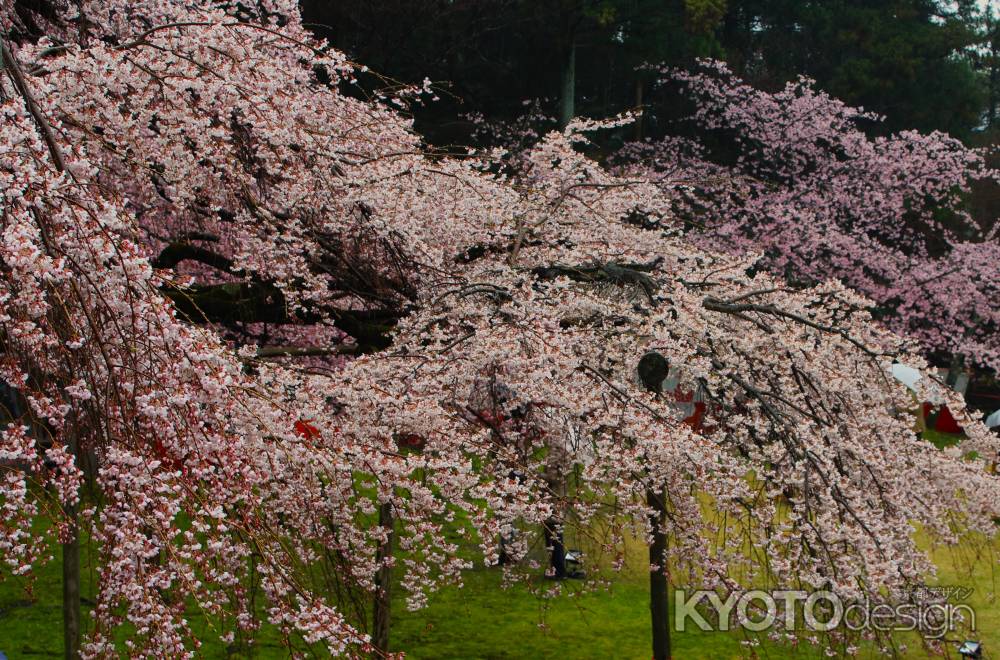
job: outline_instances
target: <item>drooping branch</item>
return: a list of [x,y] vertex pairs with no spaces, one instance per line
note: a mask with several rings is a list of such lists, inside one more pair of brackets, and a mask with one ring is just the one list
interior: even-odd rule
[[358,345],[337,345],[335,346],[311,346],[305,347],[283,346],[262,346],[257,351],[255,357],[259,359],[268,359],[288,357],[325,357],[335,355],[348,355],[358,353]]
[[880,353],[873,350],[852,336],[844,329],[817,323],[801,315],[767,304],[739,303],[708,296],[703,300],[703,307],[708,310],[735,315],[755,323],[745,315],[750,312],[754,312],[788,319],[826,333],[837,334],[872,357],[879,357]]
[[358,342],[358,353],[371,352],[387,348],[391,343],[391,332],[404,313],[396,310],[352,310],[332,309],[327,311],[331,316],[336,327],[352,337]]
[[178,313],[194,323],[217,323],[225,325],[256,322],[282,324],[304,320],[290,313],[283,294],[274,285],[251,283],[227,283],[218,285],[194,285],[182,288],[165,288],[163,293],[173,301]]

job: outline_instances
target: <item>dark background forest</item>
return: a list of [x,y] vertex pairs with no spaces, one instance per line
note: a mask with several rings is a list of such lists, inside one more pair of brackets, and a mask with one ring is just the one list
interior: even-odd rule
[[[776,89],[801,74],[815,79],[818,87],[847,102],[887,116],[874,131],[941,130],[977,144],[994,141],[1000,85],[996,47],[997,21],[990,9],[976,1],[891,0],[303,0],[304,18],[335,46],[380,74],[408,84],[430,78],[442,92],[440,101],[417,111],[418,127],[435,143],[464,142],[471,128],[456,118],[478,112],[490,119],[509,119],[523,112],[525,99],[540,99],[550,116],[582,115],[599,118],[649,103],[653,77],[638,68],[644,62],[683,66],[702,56],[724,60],[741,76],[764,89]],[[657,132],[647,121],[644,131]]]

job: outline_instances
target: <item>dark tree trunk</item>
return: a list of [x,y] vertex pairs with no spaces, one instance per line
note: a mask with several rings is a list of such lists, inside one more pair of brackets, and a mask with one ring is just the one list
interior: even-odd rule
[[[635,108],[641,113],[643,109],[644,82],[641,77],[637,77],[635,83]],[[634,123],[634,140],[638,142],[643,139],[643,114],[639,114]]]
[[[177,311],[182,317],[194,323],[210,322],[234,327],[246,323],[270,323],[279,324],[320,321],[323,317],[320,313],[292,313],[282,292],[270,283],[228,283],[216,285],[196,285],[185,288],[165,288],[160,291],[172,300]],[[395,310],[343,310],[326,308],[322,310],[332,319],[336,327],[357,340],[359,353],[381,350],[391,345],[390,333],[402,313]]]
[[993,17],[992,7],[988,7],[986,23],[986,31],[990,41],[990,53],[988,75],[988,106],[987,110],[988,116],[987,124],[988,128],[992,128],[996,125],[998,98],[998,77],[998,67],[1000,67],[1000,47],[998,47],[998,39],[1000,35],[997,22]]
[[[656,512],[649,518],[652,524],[653,540],[649,548],[650,578],[650,604],[653,650],[652,660],[669,660],[671,656],[671,645],[669,623],[669,587],[665,563],[665,555],[667,547],[667,539],[665,531],[666,518],[663,500],[651,488],[647,493],[647,505]],[[655,566],[656,570],[651,569]]]
[[571,39],[566,57],[562,78],[560,102],[560,127],[566,127],[575,115],[575,99],[576,45]]
[[[389,637],[391,621],[391,581],[392,575],[391,566],[381,564],[376,577],[376,591],[373,611],[372,642],[378,655],[388,654],[389,649]],[[376,557],[380,563],[392,556],[394,541],[394,519],[391,501],[382,504],[379,510],[379,525],[388,531],[387,540],[379,548]]]
[[[63,504],[64,512],[69,523],[71,537],[62,544],[63,610],[63,624],[65,659],[70,660],[78,660],[81,634],[80,563],[78,515],[77,505]],[[78,448],[74,439],[70,438],[70,450],[75,457],[78,453]]]
[[[78,506],[64,504],[64,513],[70,528],[70,538],[62,544],[63,582],[64,653],[67,660],[76,660],[79,656],[81,629],[80,602],[80,578],[78,512]],[[48,148],[52,162],[59,173],[66,170],[62,152],[54,136],[53,130],[42,112],[29,87],[19,63],[4,40],[0,37],[0,69],[5,69],[14,84],[14,89],[23,99],[27,109],[37,125]],[[79,447],[78,440],[73,431],[67,437],[68,448],[79,465]],[[56,327],[67,328],[70,324],[59,307],[55,313]],[[52,253],[46,243],[46,252],[52,257]],[[65,333],[61,332],[61,339],[66,340]]]

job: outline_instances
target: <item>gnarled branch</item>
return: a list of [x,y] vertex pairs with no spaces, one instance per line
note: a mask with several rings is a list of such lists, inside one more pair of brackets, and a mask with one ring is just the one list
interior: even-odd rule
[[377,351],[388,347],[391,342],[390,334],[397,321],[406,312],[398,310],[347,310],[334,308],[291,310],[282,291],[272,284],[252,282],[235,282],[217,285],[195,285],[188,287],[163,288],[163,293],[174,302],[178,313],[194,323],[215,323],[231,326],[242,323],[260,323],[289,324],[329,320],[339,329],[356,340],[359,353]]
[[658,287],[652,278],[647,273],[653,272],[663,259],[657,259],[647,263],[625,263],[621,264],[612,262],[595,264],[583,266],[566,266],[562,265],[540,266],[532,269],[532,273],[540,279],[554,279],[558,277],[566,277],[577,282],[592,283],[610,283],[620,285],[636,285],[642,288],[652,303]]

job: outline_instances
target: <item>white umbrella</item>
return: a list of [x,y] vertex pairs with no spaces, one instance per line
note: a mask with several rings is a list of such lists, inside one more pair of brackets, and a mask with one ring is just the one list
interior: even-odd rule
[[1000,410],[997,410],[987,417],[985,421],[986,426],[991,428],[1000,426]]
[[919,370],[899,363],[894,363],[891,367],[891,372],[894,378],[911,390],[916,391],[916,383],[923,377]]

